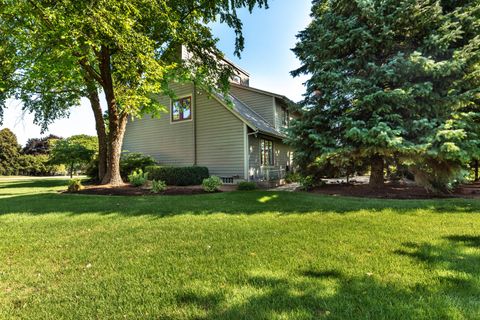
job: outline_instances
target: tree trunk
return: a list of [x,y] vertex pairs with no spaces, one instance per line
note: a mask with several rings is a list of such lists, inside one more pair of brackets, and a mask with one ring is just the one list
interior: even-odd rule
[[123,184],[123,183],[120,173],[120,163],[121,149],[127,121],[127,115],[119,111],[115,96],[111,72],[110,51],[107,47],[102,46],[99,54],[100,64],[100,72],[102,80],[102,85],[106,98],[109,120],[108,147],[107,168],[106,173],[102,181],[102,184],[109,184],[115,186]]
[[384,161],[383,157],[379,155],[376,155],[371,158],[371,173],[369,183],[370,186],[376,188],[380,188],[384,186]]
[[479,179],[479,160],[475,160],[475,181],[478,181]]
[[110,131],[108,137],[108,147],[109,151],[108,156],[108,161],[109,165],[105,176],[102,182],[104,184],[119,185],[124,184],[120,174],[120,160],[124,135],[126,127],[126,117],[122,116],[114,124],[110,121]]
[[90,100],[92,110],[94,114],[98,139],[98,180],[100,183],[103,179],[107,170],[107,138],[103,116],[97,89],[91,80],[87,80],[88,99]]

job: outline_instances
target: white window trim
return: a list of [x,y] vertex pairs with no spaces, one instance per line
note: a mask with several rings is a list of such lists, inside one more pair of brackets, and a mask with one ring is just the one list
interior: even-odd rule
[[[194,112],[195,104],[194,97],[193,93],[192,93],[184,95],[180,96],[179,96],[175,99],[170,99],[170,108],[169,112],[170,124],[176,124],[187,123],[193,121],[194,117]],[[190,119],[186,120],[183,120],[173,121],[173,105],[174,101],[184,99],[182,98],[187,98],[190,97],[191,99],[191,115]]]

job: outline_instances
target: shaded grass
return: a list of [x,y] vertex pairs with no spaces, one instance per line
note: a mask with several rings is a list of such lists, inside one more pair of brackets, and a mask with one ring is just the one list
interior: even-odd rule
[[154,197],[115,197],[58,194],[67,181],[55,180],[0,182],[0,318],[46,319],[113,318],[144,319],[460,319],[477,319],[480,315],[480,201],[459,199],[431,200],[375,200],[274,192],[238,192],[207,195]]

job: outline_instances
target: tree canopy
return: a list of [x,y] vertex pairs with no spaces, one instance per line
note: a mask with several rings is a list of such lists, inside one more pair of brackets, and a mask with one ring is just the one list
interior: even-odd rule
[[79,169],[82,165],[85,166],[91,162],[94,159],[95,155],[98,151],[97,139],[98,138],[86,135],[77,135],[67,138],[54,141],[50,156],[50,163],[55,164],[62,164],[67,166],[70,176],[72,177],[75,170]]
[[448,1],[408,0],[399,2],[395,0],[340,1],[318,0],[313,2],[311,24],[297,36],[299,41],[293,50],[302,63],[300,68],[291,73],[295,76],[305,74],[309,75],[302,111],[302,119],[296,122],[290,133],[290,142],[297,150],[296,156],[301,167],[313,170],[327,164],[340,166],[369,163],[372,170],[371,185],[382,185],[385,160],[393,160],[408,164],[430,184],[443,183],[474,157],[478,157],[480,138],[478,103],[479,98],[480,24],[480,5],[478,0]]
[[10,129],[6,128],[1,130],[0,131],[0,175],[13,175],[17,173],[18,167],[18,159],[20,155],[20,147],[17,141],[17,138],[13,132]]

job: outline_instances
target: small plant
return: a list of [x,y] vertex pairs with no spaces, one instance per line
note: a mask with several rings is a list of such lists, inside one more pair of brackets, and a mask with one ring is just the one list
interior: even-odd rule
[[167,185],[165,181],[159,180],[152,180],[152,184],[151,191],[153,193],[159,193],[163,192],[167,189]]
[[317,180],[312,176],[302,176],[299,181],[301,186],[301,189],[305,191],[309,191],[317,187],[324,186],[325,184],[325,182],[321,180]]
[[218,191],[220,186],[222,185],[222,181],[219,177],[215,176],[211,176],[211,177],[204,179],[202,183],[203,190],[207,192],[214,192]]
[[81,183],[81,180],[79,179],[70,179],[69,181],[68,188],[68,192],[77,192],[85,188],[83,186]]
[[128,180],[132,185],[137,187],[141,186],[145,184],[148,178],[148,173],[144,173],[142,169],[140,169],[133,172],[129,175],[128,176]]
[[285,181],[286,183],[290,183],[299,182],[301,178],[299,173],[293,172],[288,172],[285,177]]
[[257,189],[257,187],[256,183],[252,182],[242,181],[244,182],[240,182],[237,187],[237,190],[242,191],[248,191]]

